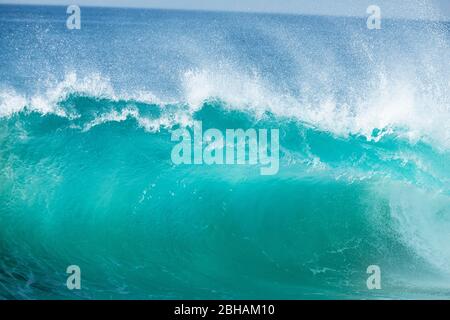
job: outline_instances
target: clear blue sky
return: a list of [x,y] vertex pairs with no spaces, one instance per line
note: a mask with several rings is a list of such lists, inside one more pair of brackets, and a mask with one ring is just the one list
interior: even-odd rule
[[80,6],[92,5],[99,6],[114,6],[179,9],[212,10],[266,12],[288,13],[355,16],[361,16],[365,15],[366,8],[371,4],[378,5],[382,10],[382,15],[386,17],[394,17],[428,19],[434,19],[438,18],[450,20],[450,0],[68,0],[0,0],[0,3],[35,4],[59,4],[63,5],[76,4]]

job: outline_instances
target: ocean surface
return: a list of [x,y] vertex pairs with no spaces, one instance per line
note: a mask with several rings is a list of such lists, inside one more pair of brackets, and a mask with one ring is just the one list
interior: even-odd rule
[[[365,18],[94,8],[81,8],[81,30],[66,29],[66,7],[0,6],[0,299],[397,299],[424,298],[449,299],[450,291],[450,23],[382,19],[382,30],[368,30]],[[170,156],[174,144],[170,133],[177,128],[191,128],[193,121],[202,121],[204,128],[277,128],[280,134],[280,167],[277,175],[261,176],[258,165],[174,165]],[[77,264],[81,270],[81,290],[68,290],[66,267]],[[367,290],[367,266],[378,265],[381,270],[381,290]]]

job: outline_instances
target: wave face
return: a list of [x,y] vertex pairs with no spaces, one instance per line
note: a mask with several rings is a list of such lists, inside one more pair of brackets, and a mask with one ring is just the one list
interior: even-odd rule
[[[65,8],[2,6],[0,12],[0,71],[0,299],[71,299],[84,298],[157,299],[285,298],[289,299],[380,298],[447,298],[450,291],[450,97],[450,24],[442,22],[383,20],[382,30],[367,30],[365,18],[351,18],[82,8],[82,30],[65,29]],[[173,129],[184,127],[191,128],[194,121],[202,121],[204,128],[230,129],[275,128],[280,130],[280,169],[276,176],[261,176],[258,165],[175,166],[170,159]],[[82,290],[68,291],[66,284],[68,265],[79,265],[82,271]],[[368,265],[379,265],[382,271],[382,290],[367,290]]]

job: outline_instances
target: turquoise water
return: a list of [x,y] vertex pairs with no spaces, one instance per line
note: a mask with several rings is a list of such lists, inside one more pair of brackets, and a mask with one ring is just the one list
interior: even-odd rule
[[[118,9],[82,8],[82,30],[65,30],[65,8],[1,6],[0,81],[0,299],[67,299],[88,298],[149,299],[311,299],[448,298],[450,291],[450,106],[449,25],[441,22],[384,21],[383,30],[366,30],[365,19]],[[193,121],[202,121],[204,129],[275,128],[280,132],[280,169],[276,176],[261,176],[259,165],[173,165],[170,156],[172,148],[171,133],[179,127],[191,128]],[[82,289],[70,291],[66,286],[68,265],[79,265],[82,272]],[[382,290],[367,290],[368,265],[379,265],[382,272]]]

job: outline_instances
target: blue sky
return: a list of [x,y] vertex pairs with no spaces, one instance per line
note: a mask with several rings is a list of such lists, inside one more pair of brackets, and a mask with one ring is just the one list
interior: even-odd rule
[[386,17],[394,17],[428,19],[441,19],[450,20],[450,0],[71,0],[67,1],[63,0],[0,0],[0,3],[43,4],[59,4],[63,5],[76,4],[80,6],[92,5],[99,6],[139,7],[154,8],[208,10],[266,12],[309,14],[355,16],[361,16],[365,15],[366,8],[370,5],[378,5],[382,10],[382,15]]

